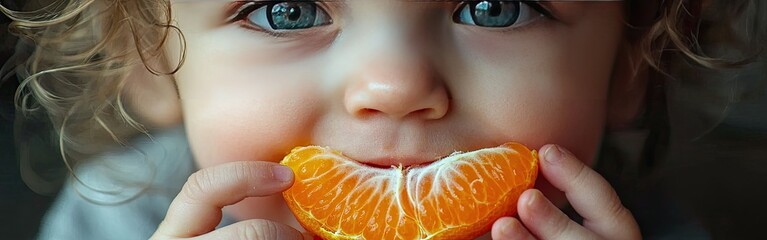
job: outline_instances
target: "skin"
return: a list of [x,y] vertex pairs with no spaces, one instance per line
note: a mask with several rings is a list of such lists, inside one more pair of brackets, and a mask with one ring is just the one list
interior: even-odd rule
[[[326,6],[334,24],[274,37],[236,23],[224,23],[226,4],[216,1],[173,4],[174,17],[187,42],[185,66],[175,75],[179,95],[167,94],[169,88],[152,88],[167,96],[168,115],[181,113],[199,171],[191,176],[156,232],[155,239],[199,237],[233,239],[256,236],[266,238],[301,238],[302,230],[277,193],[289,188],[293,176],[274,174],[278,162],[292,147],[306,145],[331,146],[356,160],[377,165],[426,163],[457,150],[469,151],[515,140],[543,153],[537,190],[527,190],[518,202],[519,216],[499,219],[489,234],[494,239],[527,238],[581,238],[640,239],[637,224],[606,181],[590,168],[606,125],[622,125],[608,121],[613,108],[636,106],[641,99],[633,85],[627,83],[621,65],[629,56],[622,54],[624,5],[620,2],[564,2],[544,3],[555,18],[534,18],[521,25],[498,30],[453,23],[451,16],[457,3],[435,3],[361,0]],[[571,221],[557,207],[569,203],[586,219],[583,226]],[[242,222],[215,231],[222,209]],[[176,117],[162,116],[156,107],[142,118],[168,125]],[[181,49],[170,43],[168,56],[177,56]],[[618,95],[623,105],[609,104]],[[632,114],[622,110],[616,120]],[[136,105],[149,104],[134,99]]]

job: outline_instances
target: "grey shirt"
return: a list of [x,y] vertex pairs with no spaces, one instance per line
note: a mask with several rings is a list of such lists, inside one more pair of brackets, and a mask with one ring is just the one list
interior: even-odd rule
[[[180,190],[189,175],[196,170],[183,128],[179,127],[155,133],[150,137],[143,137],[132,142],[132,147],[102,155],[76,168],[75,173],[79,181],[72,177],[67,182],[43,220],[38,239],[148,239],[163,219],[171,202]],[[225,217],[224,224],[232,221]]]

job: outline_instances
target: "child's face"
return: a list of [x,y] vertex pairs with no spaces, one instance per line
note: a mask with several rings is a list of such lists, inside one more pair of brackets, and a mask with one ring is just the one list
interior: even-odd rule
[[[206,167],[232,161],[278,161],[295,146],[308,145],[329,146],[354,159],[378,165],[425,163],[457,151],[465,151],[517,141],[536,149],[547,143],[561,144],[589,163],[595,155],[605,123],[608,90],[614,63],[623,35],[623,5],[618,2],[540,2],[554,17],[543,16],[528,4],[496,6],[483,11],[483,5],[464,7],[460,2],[444,3],[368,0],[355,0],[346,2],[300,3],[260,7],[256,4],[235,5],[219,1],[176,2],[173,6],[174,16],[186,39],[186,61],[176,77],[189,139],[199,167]],[[229,211],[239,218],[265,218],[296,224],[279,197],[246,200]],[[270,23],[279,27],[306,28],[297,30],[282,30],[270,35]],[[498,25],[498,28],[471,26],[475,24]],[[289,11],[280,16],[279,10]]]

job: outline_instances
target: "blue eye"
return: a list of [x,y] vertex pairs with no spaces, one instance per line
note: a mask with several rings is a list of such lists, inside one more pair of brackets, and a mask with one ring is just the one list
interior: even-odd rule
[[284,30],[295,30],[306,29],[331,24],[332,20],[325,11],[314,2],[302,1],[271,1],[267,2],[247,2],[241,6],[237,17],[251,25],[267,31]]
[[545,14],[539,11],[546,11],[535,2],[526,2],[523,4],[519,1],[468,1],[459,6],[458,10],[454,15],[454,22],[462,24],[498,28],[509,27],[530,21]]

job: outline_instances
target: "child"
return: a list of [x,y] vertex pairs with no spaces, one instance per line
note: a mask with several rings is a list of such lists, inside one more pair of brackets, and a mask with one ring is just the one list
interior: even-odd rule
[[[525,191],[518,204],[519,216],[498,219],[487,237],[495,239],[576,238],[640,239],[639,226],[604,178],[587,166],[593,165],[605,131],[632,127],[645,108],[651,65],[660,66],[661,53],[672,46],[694,56],[690,39],[701,4],[700,0],[559,2],[475,1],[226,1],[72,0],[31,15],[2,9],[17,21],[16,31],[35,40],[35,50],[21,70],[20,106],[26,110],[43,107],[55,125],[65,159],[72,172],[73,181],[62,192],[44,222],[40,238],[47,239],[242,238],[302,238],[303,231],[277,194],[291,186],[292,171],[275,163],[294,146],[327,145],[359,161],[379,165],[399,164],[411,165],[429,161],[459,150],[464,152],[516,140],[541,152],[540,179],[535,190]],[[584,221],[575,222],[557,208],[569,205]]]

